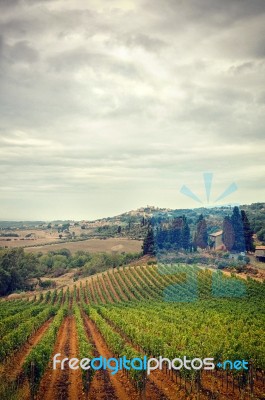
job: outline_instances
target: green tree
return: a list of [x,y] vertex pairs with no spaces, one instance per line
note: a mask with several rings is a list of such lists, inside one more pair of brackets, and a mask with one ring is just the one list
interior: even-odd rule
[[198,219],[196,227],[195,239],[196,247],[198,247],[204,249],[208,247],[208,237],[206,220],[204,218],[202,214],[201,214]]
[[169,232],[170,241],[173,249],[176,250],[177,250],[181,249],[182,245],[182,237],[183,219],[180,217],[173,219],[171,228]]
[[160,222],[160,224],[157,228],[155,238],[157,248],[162,250],[165,249],[168,243],[168,231]]
[[223,235],[222,239],[225,246],[228,251],[231,251],[233,247],[235,238],[234,231],[231,220],[229,216],[225,216],[223,222]]
[[4,295],[8,293],[7,289],[9,286],[11,281],[11,277],[9,273],[5,270],[1,268],[0,269],[0,296]]
[[241,212],[241,216],[243,225],[243,229],[245,242],[245,247],[247,252],[253,252],[255,249],[253,239],[253,231],[251,228],[250,223],[247,216],[246,212],[243,209]]
[[265,229],[260,229],[257,234],[257,237],[260,241],[265,242]]
[[241,215],[239,209],[239,207],[235,206],[233,210],[233,213],[231,217],[231,222],[233,227],[234,233],[234,242],[232,250],[239,252],[245,251],[246,250],[245,245],[245,240],[244,236],[243,225]]
[[184,215],[182,218],[183,220],[183,224],[181,234],[181,239],[182,247],[184,250],[188,250],[190,249],[191,241],[190,229],[188,224],[187,219]]
[[19,289],[26,289],[28,286],[28,280],[36,275],[37,271],[38,261],[37,257],[33,254],[29,253],[24,253],[24,250],[21,248],[14,248],[16,249],[11,249],[0,251],[0,294],[7,294]]
[[155,255],[155,245],[154,234],[152,226],[150,225],[148,228],[148,230],[145,238],[144,239],[142,248],[143,250],[143,255]]

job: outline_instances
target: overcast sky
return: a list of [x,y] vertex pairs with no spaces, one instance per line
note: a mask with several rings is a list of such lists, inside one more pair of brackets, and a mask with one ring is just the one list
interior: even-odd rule
[[265,0],[52,0],[0,0],[0,219],[90,219],[118,214],[147,204],[164,207],[181,208],[198,206],[193,200],[180,193],[182,185],[188,186],[205,202],[202,172],[214,172],[213,200],[235,181],[239,190],[224,201],[247,203],[265,200],[265,127]]

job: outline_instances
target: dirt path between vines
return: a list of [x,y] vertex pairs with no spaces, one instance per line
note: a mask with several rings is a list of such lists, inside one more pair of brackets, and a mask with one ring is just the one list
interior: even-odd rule
[[34,346],[36,346],[43,336],[48,329],[53,319],[51,318],[43,324],[30,338],[26,344],[14,354],[14,356],[9,359],[8,362],[1,366],[0,379],[3,383],[1,387],[0,398],[4,398],[5,396],[4,391],[15,382],[15,386],[20,386],[20,390],[24,391],[28,393],[29,392],[29,388],[22,370],[23,365],[26,358],[29,354]]
[[94,281],[95,285],[95,288],[102,303],[105,304],[106,304],[105,298],[104,297],[102,293],[102,291],[99,284],[99,280],[98,279],[100,278],[98,278]]
[[112,278],[114,283],[117,287],[121,294],[123,298],[123,301],[127,301],[129,300],[125,292],[124,292],[122,287],[121,286],[120,281],[116,278],[115,274],[119,273],[119,271],[115,270],[113,270],[113,271],[109,273],[112,274]]
[[[87,398],[93,400],[93,399],[100,400],[119,400],[119,398],[117,397],[115,389],[110,379],[108,371],[101,369],[96,371],[90,384],[89,390]],[[94,357],[98,357],[102,355],[99,351],[98,346],[95,342],[88,323],[88,317],[83,313],[84,324],[87,334],[89,342],[94,346],[93,355]]]
[[[110,396],[104,397],[92,396],[91,399],[98,399],[111,400],[115,399],[122,400],[139,400],[143,399],[150,400],[165,400],[168,398],[163,395],[159,388],[151,382],[147,380],[146,391],[146,395],[138,393],[135,388],[125,374],[121,371],[112,376],[108,371],[107,373],[109,376],[110,381],[114,388],[116,396],[111,398]],[[108,359],[113,357],[113,354],[112,354],[99,331],[97,329],[94,323],[85,315],[84,316],[86,325],[88,332],[91,336],[96,346],[97,352],[104,357]]]
[[[152,372],[149,377],[150,381],[154,383],[157,388],[162,391],[169,400],[194,400],[198,398],[201,400],[213,399],[218,393],[218,400],[236,400],[250,398],[249,388],[246,388],[245,396],[242,397],[243,390],[240,392],[238,385],[235,381],[233,385],[232,376],[228,376],[228,384],[226,388],[225,373],[221,374],[216,372],[210,374],[205,371],[204,370],[201,376],[201,386],[196,388],[195,382],[186,381],[178,375],[169,371],[164,366],[163,370],[156,370]],[[144,355],[143,348],[130,340],[130,338],[110,320],[106,317],[103,317],[112,328],[115,331],[133,348]],[[258,381],[256,380],[254,388],[255,395],[257,399],[263,399],[262,395],[263,391],[262,386],[263,379],[261,374]]]
[[[137,274],[137,276],[136,276],[130,271],[127,272],[128,276],[128,277],[131,281],[135,287],[136,289],[141,288],[144,283],[141,279],[141,278],[138,273],[136,268],[135,270]],[[147,298],[148,300],[148,293],[145,292],[145,298],[143,295],[141,289],[137,291],[138,292],[142,298],[142,299],[144,302]]]
[[[62,371],[58,368],[54,371],[53,368],[52,361],[51,361],[42,379],[37,397],[38,400],[49,400],[62,399],[62,397],[59,397],[60,392],[58,390],[58,386],[62,377],[64,371]],[[66,349],[67,341],[67,335],[69,327],[69,316],[63,322],[58,332],[57,340],[55,344],[54,351],[52,357],[57,353],[61,353],[61,358],[67,357],[66,353],[67,347]],[[68,378],[67,375],[64,383],[67,389]]]
[[[148,377],[146,387],[146,393],[147,391],[146,399],[150,398],[148,397],[150,390],[154,390],[160,393],[159,399],[177,400],[182,400],[187,399],[191,400],[196,399],[194,392],[190,397],[186,394],[186,389],[179,385],[177,385],[167,373],[165,368],[162,370],[158,370],[152,371]],[[129,337],[121,330],[117,327],[115,325],[112,321],[105,317],[103,317],[105,320],[112,328],[115,331],[136,351],[142,353],[142,356],[144,356],[144,352],[142,348],[131,341]],[[209,397],[206,397],[202,394],[200,394],[200,400],[205,400]],[[187,387],[191,386],[187,383]],[[150,397],[151,399],[154,397]]]
[[[57,364],[57,369],[53,371],[52,358],[41,382],[41,383],[37,398],[39,400],[68,400],[85,399],[82,389],[82,381],[80,368],[79,370],[71,370],[66,362],[65,367],[62,371],[59,364]],[[66,317],[59,330],[57,339],[52,357],[57,353],[61,353],[60,359],[67,358],[78,357],[78,342],[75,321],[73,316]]]
[[[24,362],[26,358],[31,351],[34,346],[38,343],[46,331],[49,327],[51,323],[53,318],[51,318],[43,324],[29,339],[27,343],[16,352],[13,357],[10,358],[7,363],[2,365],[0,373],[0,379],[3,379],[10,381],[14,380],[20,372]],[[2,378],[2,373],[5,376]]]
[[119,296],[115,289],[114,288],[111,280],[110,279],[110,278],[107,273],[104,273],[104,277],[106,278],[105,281],[106,285],[109,287],[117,301],[117,302],[121,302],[122,300]]
[[126,274],[124,274],[124,271],[120,271],[120,276],[119,274],[121,281],[122,279],[123,284],[125,287],[128,293],[130,293],[130,294],[132,301],[137,301],[137,298],[136,298],[134,293],[133,293],[129,287],[130,283],[129,283],[127,278],[126,280]]
[[[69,369],[69,399],[72,400],[81,399],[85,399],[85,396],[83,392],[82,374],[80,369],[76,370]],[[74,316],[69,316],[70,322],[70,346],[68,356],[70,358],[78,358],[78,339],[76,327],[76,324]]]
[[113,298],[112,300],[110,293],[109,295],[109,291],[106,286],[104,278],[104,275],[101,275],[99,278],[101,282],[102,287],[104,290],[108,299],[109,303],[113,303]]
[[97,302],[95,294],[94,285],[94,280],[90,280],[89,283],[89,290],[92,302],[94,303],[98,303]]

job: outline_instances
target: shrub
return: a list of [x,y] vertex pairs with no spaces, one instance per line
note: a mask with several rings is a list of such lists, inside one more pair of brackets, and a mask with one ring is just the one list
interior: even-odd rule
[[157,263],[154,261],[149,260],[147,263],[147,265],[154,265]]
[[250,257],[249,256],[245,256],[245,261],[248,265],[250,262]]
[[56,282],[55,282],[51,280],[43,280],[45,281],[39,280],[39,286],[44,289],[48,288],[52,288],[56,287]]
[[218,261],[217,266],[218,269],[223,269],[228,267],[229,265],[229,263],[227,261],[223,260],[222,261]]

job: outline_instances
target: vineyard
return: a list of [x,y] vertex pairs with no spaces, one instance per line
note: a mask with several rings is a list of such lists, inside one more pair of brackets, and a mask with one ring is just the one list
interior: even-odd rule
[[[265,284],[251,279],[244,281],[234,276],[228,277],[221,273],[188,265],[175,266],[171,265],[145,266],[112,269],[89,278],[84,282],[78,283],[71,289],[49,291],[30,300],[16,300],[1,302],[0,315],[0,400],[45,399],[106,399],[110,400],[165,399],[265,399],[265,344],[264,339],[265,317],[264,312]],[[177,357],[199,358],[212,357],[216,364],[225,360],[247,360],[249,366],[247,370],[222,369],[216,366],[214,370],[170,370],[165,363],[162,370],[156,370],[147,375],[145,370],[123,369],[113,375],[109,369],[92,370],[72,369],[66,363],[64,369],[53,369],[52,358],[59,352],[62,358],[92,358],[101,356],[107,358],[127,356],[127,359],[162,356],[171,360]]]

